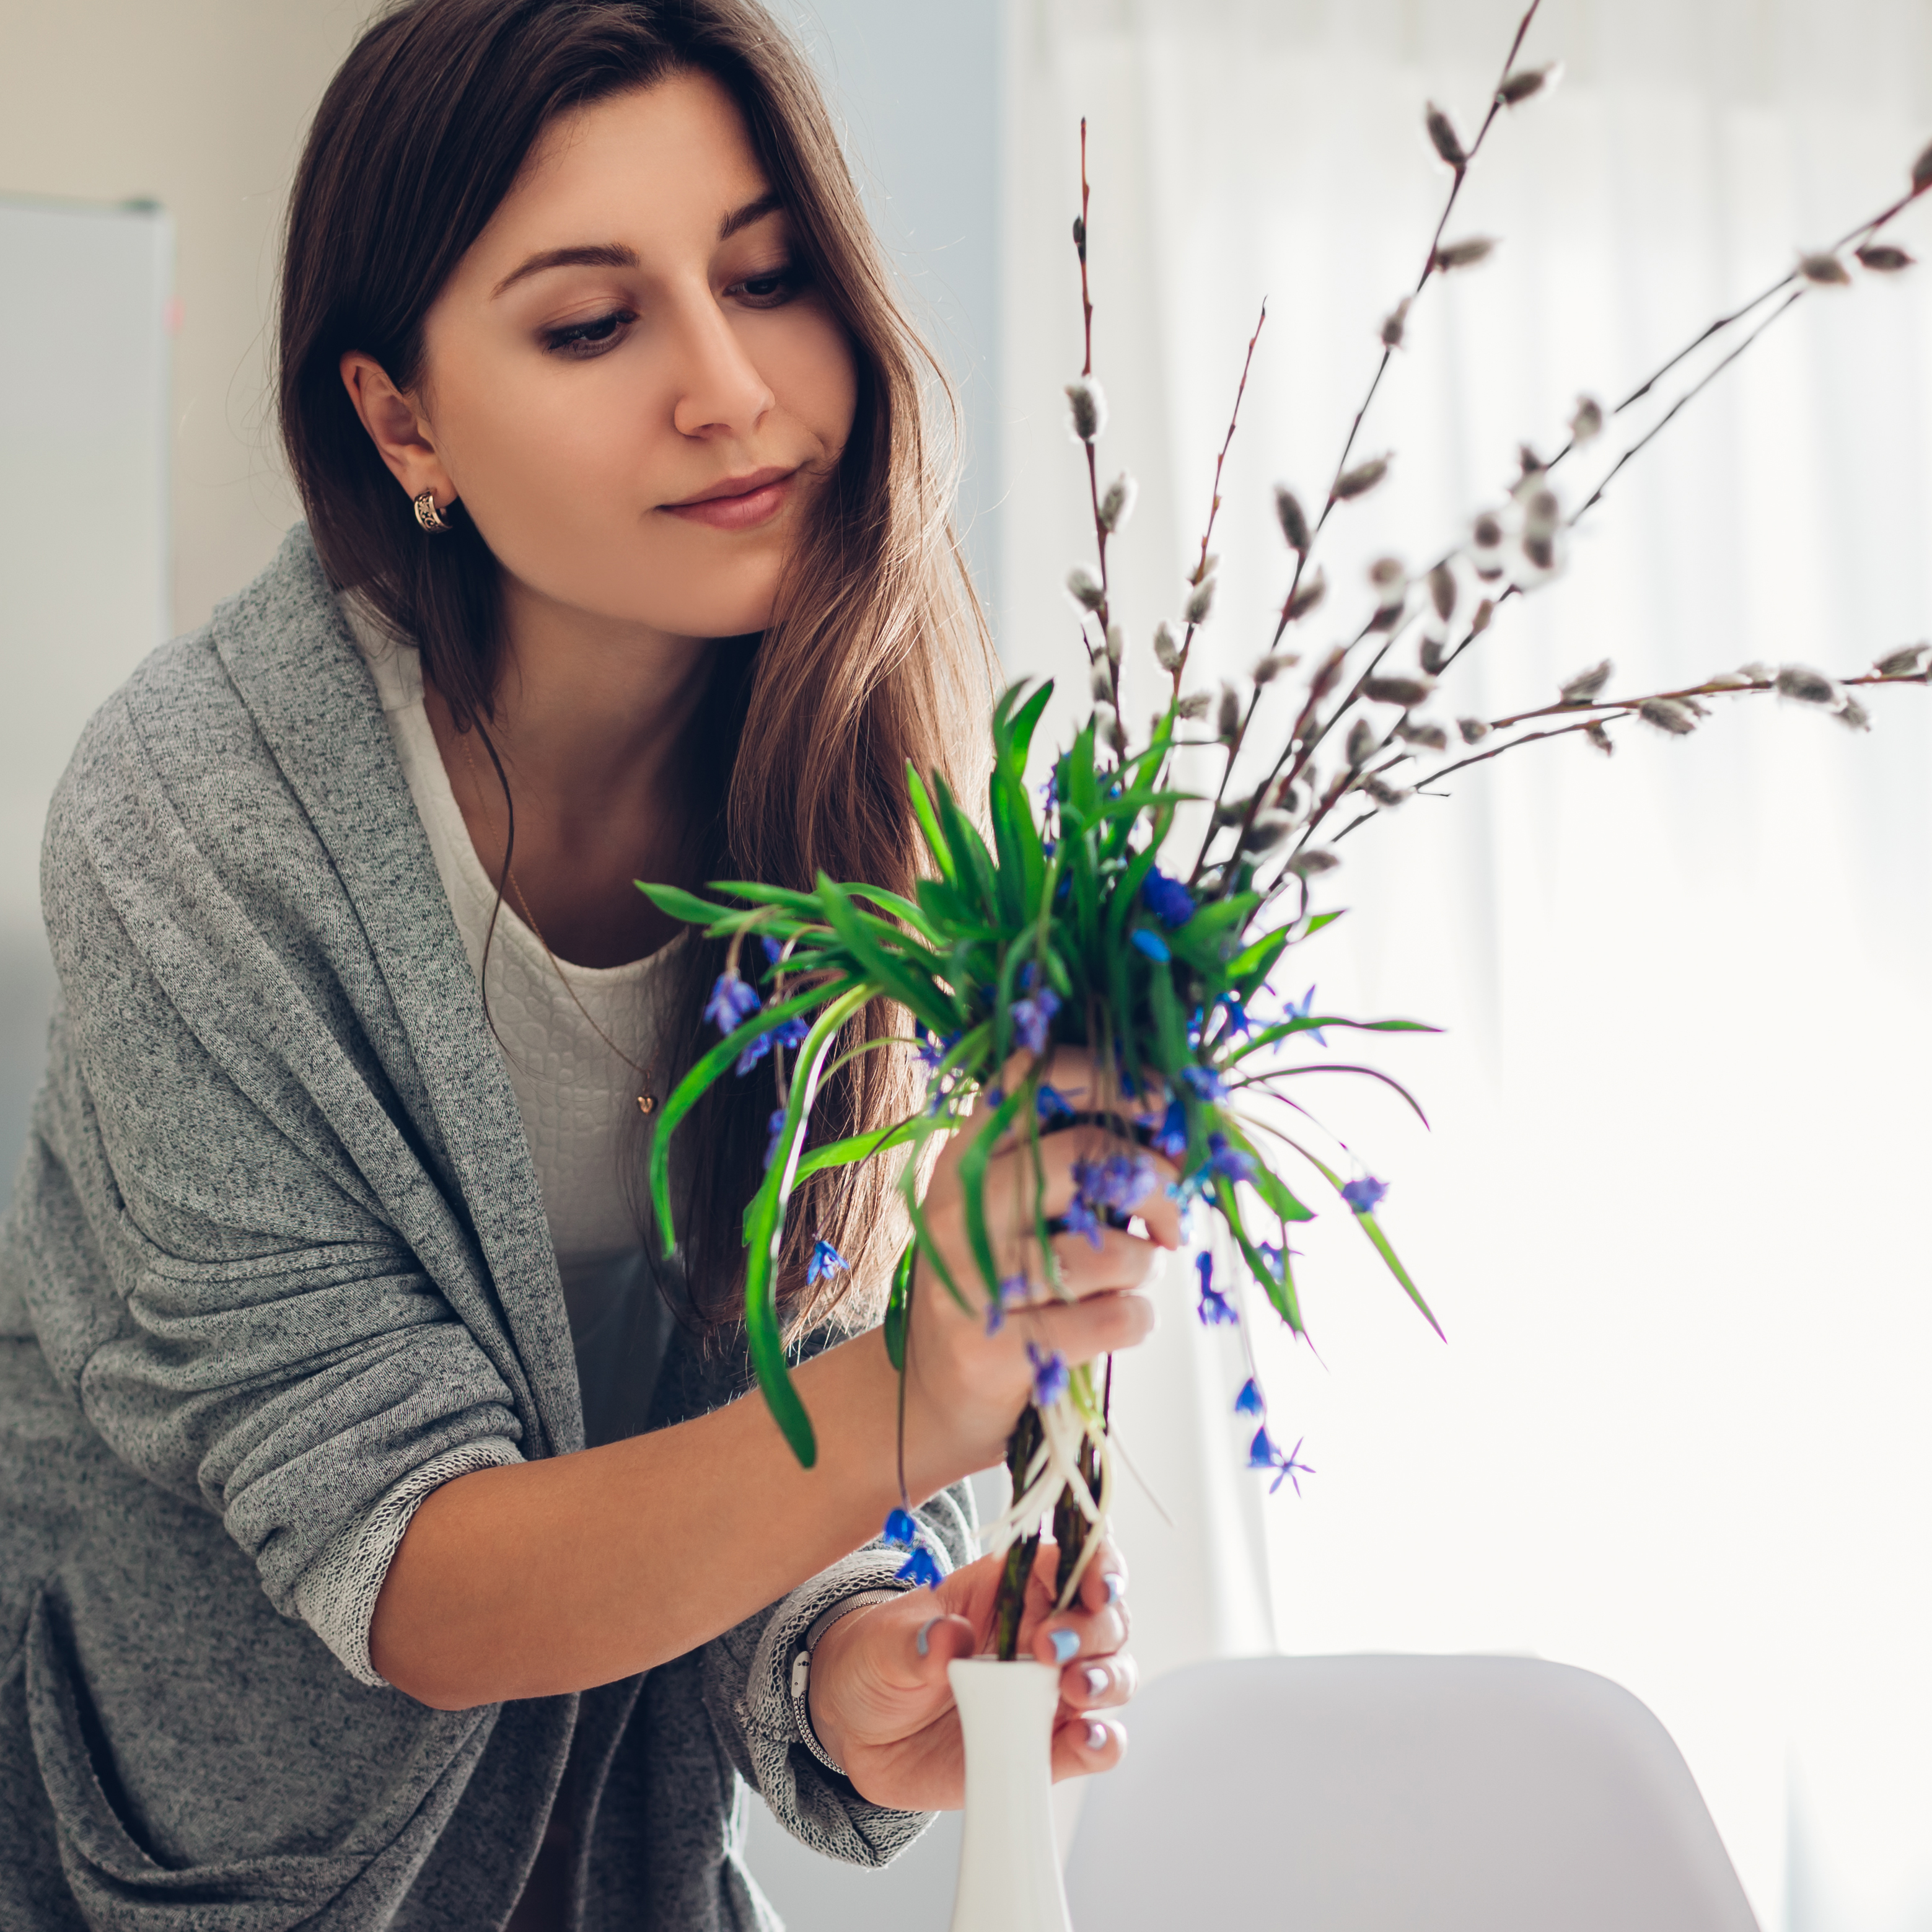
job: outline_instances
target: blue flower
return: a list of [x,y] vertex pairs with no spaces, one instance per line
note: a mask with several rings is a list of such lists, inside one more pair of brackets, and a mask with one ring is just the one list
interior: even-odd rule
[[1010,1009],[1011,1018],[1020,1041],[1028,1052],[1036,1055],[1046,1051],[1049,1024],[1062,1003],[1049,987],[1042,986],[1028,997],[1016,1001]]
[[[1299,1004],[1290,999],[1283,1002],[1282,1021],[1306,1020],[1311,1016],[1315,988],[1312,984]],[[1307,1028],[1306,1034],[1316,1043],[1325,1048],[1326,1040],[1320,1028]]]
[[1062,1216],[1067,1232],[1084,1235],[1094,1250],[1102,1247],[1102,1226],[1092,1205],[1082,1196],[1076,1195]]
[[1184,1104],[1177,1099],[1170,1102],[1159,1129],[1152,1136],[1152,1145],[1156,1151],[1172,1160],[1180,1160],[1187,1150],[1188,1132]]
[[1076,1161],[1071,1173],[1079,1198],[1090,1208],[1108,1208],[1124,1215],[1154,1189],[1156,1176],[1152,1164],[1143,1154],[1116,1154],[1103,1162]]
[[1018,1300],[1024,1295],[1028,1280],[1024,1274],[1017,1274],[998,1280],[986,1310],[986,1329],[989,1335],[998,1332],[1004,1323],[1006,1303],[1010,1300]]
[[888,1544],[910,1548],[916,1547],[917,1526],[913,1516],[904,1508],[895,1508],[886,1520],[882,1532],[882,1540]]
[[1241,1000],[1235,994],[1228,994],[1222,996],[1217,1004],[1225,1010],[1228,1017],[1224,1031],[1226,1036],[1231,1038],[1237,1034],[1246,1035],[1252,1032],[1252,1023]]
[[1155,866],[1142,882],[1140,894],[1142,902],[1163,926],[1172,929],[1184,926],[1193,915],[1196,903],[1187,886]]
[[1251,1377],[1244,1382],[1234,1401],[1234,1409],[1237,1414],[1263,1416],[1265,1413],[1264,1402],[1254,1378]]
[[780,1107],[770,1116],[767,1125],[768,1140],[764,1157],[764,1166],[768,1171],[777,1156],[782,1131],[787,1118],[787,1109]]
[[1049,1122],[1063,1115],[1071,1114],[1075,1110],[1067,1098],[1049,1083],[1042,1082],[1039,1088],[1036,1103],[1037,1113],[1041,1120]]
[[760,934],[760,942],[769,964],[776,965],[782,956],[784,948],[782,942],[768,934]]
[[1214,1262],[1212,1255],[1204,1252],[1196,1257],[1196,1266],[1201,1277],[1200,1298],[1197,1312],[1202,1324],[1207,1326],[1230,1324],[1238,1322],[1238,1313],[1227,1298],[1213,1286]]
[[771,1051],[773,1042],[772,1034],[767,1032],[755,1036],[741,1052],[735,1064],[735,1072],[739,1078],[746,1076]]
[[952,1044],[957,1042],[958,1034],[942,1037],[932,1033],[922,1022],[915,1019],[914,1023],[916,1040],[915,1054],[919,1061],[930,1070],[938,1071]]
[[1034,1401],[1042,1409],[1050,1406],[1066,1393],[1070,1376],[1065,1360],[1058,1351],[1042,1351],[1030,1341],[1025,1345],[1034,1377]]
[[910,1582],[914,1586],[936,1588],[944,1580],[944,1574],[934,1558],[926,1549],[916,1547],[896,1573],[898,1579]]
[[744,1020],[760,1010],[760,1002],[755,992],[740,978],[736,970],[728,968],[716,980],[702,1016],[716,1025],[722,1034],[728,1035]]
[[1255,1172],[1253,1161],[1246,1153],[1232,1146],[1225,1134],[1215,1131],[1208,1136],[1209,1159],[1205,1164],[1205,1172],[1232,1181],[1252,1181]]
[[1006,1097],[1003,1087],[997,1084],[985,1089],[982,1096],[984,1106],[989,1112],[996,1112],[1004,1105]]
[[783,1021],[771,1036],[776,1046],[788,1048],[795,1048],[802,1046],[810,1036],[811,1024],[802,1016],[796,1016]]
[[1252,1469],[1276,1471],[1274,1480],[1270,1486],[1270,1495],[1276,1492],[1284,1479],[1292,1482],[1297,1495],[1300,1495],[1298,1474],[1314,1472],[1311,1468],[1298,1460],[1302,1443],[1298,1440],[1294,1449],[1285,1456],[1272,1441],[1264,1425],[1257,1431],[1250,1446],[1248,1466]]
[[1172,960],[1172,952],[1166,944],[1158,934],[1148,929],[1136,927],[1130,934],[1130,943],[1149,958],[1158,963],[1166,963]]
[[1211,1069],[1190,1064],[1180,1070],[1179,1078],[1198,1099],[1206,1102],[1218,1102],[1225,1097],[1226,1090],[1218,1074]]
[[1371,1177],[1364,1177],[1345,1184],[1341,1190],[1342,1198],[1357,1215],[1370,1214],[1388,1191],[1388,1184]]
[[1261,1258],[1268,1273],[1277,1283],[1285,1280],[1286,1250],[1282,1247],[1265,1243],[1256,1244],[1256,1252]]
[[823,1280],[829,1280],[835,1273],[849,1272],[850,1264],[830,1243],[821,1239],[815,1241],[807,1267],[806,1286],[814,1286]]

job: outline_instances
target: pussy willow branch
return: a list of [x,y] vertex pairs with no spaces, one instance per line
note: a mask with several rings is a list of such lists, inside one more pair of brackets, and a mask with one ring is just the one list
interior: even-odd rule
[[[1215,464],[1209,512],[1204,523],[1196,566],[1187,581],[1197,588],[1208,574],[1210,544],[1222,500],[1220,486],[1226,460],[1234,439],[1257,344],[1267,318],[1267,302],[1264,298],[1255,329],[1248,342],[1226,431]],[[1177,662],[1172,675],[1173,689],[1178,694],[1199,625],[1191,621],[1186,623]]]
[[[1336,504],[1343,500],[1338,493],[1361,430],[1394,352],[1395,343],[1384,340],[1382,352],[1344,441],[1319,514],[1304,547],[1300,548],[1266,655],[1276,652],[1292,621],[1306,568]],[[1518,24],[1476,136],[1452,168],[1452,179],[1409,300],[1419,296],[1438,270],[1442,242],[1468,173],[1504,105],[1504,91],[1541,3],[1532,0]],[[1228,744],[1215,800],[1190,880],[1198,882],[1207,867],[1217,830],[1216,815],[1258,704],[1257,689]],[[1294,742],[1292,737],[1265,779],[1253,792],[1237,828],[1234,851],[1237,857],[1250,835],[1264,798],[1280,776],[1282,765]]]
[[[1739,682],[1716,679],[1636,697],[1556,703],[1490,722],[1486,729],[1498,732],[1549,718],[1571,720],[1559,726],[1528,732],[1429,772],[1418,780],[1415,796],[1443,796],[1432,788],[1448,777],[1527,745],[1574,734],[1600,731],[1612,721],[1640,716],[1644,706],[1657,703],[1682,704],[1707,698],[1743,698],[1775,692],[1779,688],[1775,677]],[[1927,669],[1895,674],[1874,670],[1832,680],[1840,688],[1932,683],[1932,665]],[[1330,842],[1333,845],[1389,808],[1374,804],[1356,815]],[[1406,752],[1377,770],[1384,772],[1413,758]],[[1270,897],[1286,884],[1286,876],[1270,889]]]
[[[1796,269],[1763,294],[1707,326],[1687,348],[1668,358],[1611,413],[1616,414],[1653,390],[1658,380],[1682,363],[1691,352],[1754,312],[1782,290],[1789,290],[1784,300],[1681,394],[1654,424],[1619,455],[1587,499],[1564,519],[1564,527],[1573,530],[1604,496],[1618,475],[1700,394],[1817,285]],[[1930,178],[1847,232],[1833,253],[1852,241],[1868,242],[1932,187]],[[1446,673],[1490,626],[1502,605],[1523,594],[1524,585],[1514,580],[1488,601],[1488,614],[1481,626],[1472,624],[1443,661],[1441,675]],[[1362,686],[1386,653],[1384,650],[1319,731],[1302,747],[1288,781],[1293,784],[1316,746],[1360,698]],[[1300,740],[1306,725],[1299,723],[1268,777],[1258,790],[1238,837],[1237,850],[1264,796]],[[1289,860],[1306,850],[1339,800],[1320,803],[1299,833]],[[1574,437],[1543,470],[1544,475],[1580,446]],[[1450,565],[1467,553],[1466,543],[1454,547],[1437,561]],[[1375,811],[1350,822],[1349,831]]]
[[[1111,613],[1107,558],[1108,532],[1102,518],[1097,482],[1097,460],[1094,440],[1083,439],[1096,542],[1100,602],[1094,614],[1101,633],[1099,653],[1088,646],[1090,670],[1096,662],[1106,661],[1108,668],[1108,686],[1118,736],[1117,757],[1125,756],[1126,732],[1120,692],[1120,666],[1108,647]],[[1081,166],[1081,214],[1074,226],[1073,236],[1080,269],[1084,352],[1082,374],[1084,380],[1092,377],[1092,304],[1088,268],[1088,228],[1090,191],[1088,168],[1086,119],[1083,116],[1080,124]],[[1085,618],[1081,625],[1084,640]]]
[[[1441,244],[1469,168],[1480,151],[1503,106],[1503,84],[1508,79],[1541,2],[1532,0],[1516,28],[1486,114],[1474,139],[1452,171],[1453,178],[1410,299],[1418,297],[1437,272]],[[1385,342],[1363,400],[1355,413],[1332,476],[1328,494],[1305,550],[1300,551],[1270,650],[1273,650],[1285,632],[1306,566],[1338,500],[1336,487],[1347,470],[1364,421],[1393,357],[1395,344]]]

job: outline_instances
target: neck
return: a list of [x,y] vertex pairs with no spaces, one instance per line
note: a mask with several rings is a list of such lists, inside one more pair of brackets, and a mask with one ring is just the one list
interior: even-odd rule
[[[677,930],[633,889],[634,880],[686,883],[680,878],[692,802],[685,777],[688,734],[718,646],[713,640],[674,636],[565,609],[506,580],[506,650],[488,728],[516,807],[512,908],[527,910],[557,956],[584,965],[610,965],[644,956]],[[479,859],[494,880],[502,868],[508,818],[495,773],[475,734],[460,736],[440,694],[426,689],[427,706],[446,770]]]

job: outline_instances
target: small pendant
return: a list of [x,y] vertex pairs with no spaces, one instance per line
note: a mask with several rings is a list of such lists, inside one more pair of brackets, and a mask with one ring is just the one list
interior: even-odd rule
[[637,1102],[640,1114],[647,1118],[655,1111],[656,1103],[653,1096],[647,1094],[638,1096]]

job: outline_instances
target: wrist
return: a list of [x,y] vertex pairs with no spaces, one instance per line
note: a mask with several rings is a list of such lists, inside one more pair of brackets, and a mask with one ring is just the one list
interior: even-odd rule
[[862,1592],[830,1607],[802,1638],[792,1664],[790,1687],[802,1742],[818,1761],[838,1775],[847,1776],[848,1742],[835,1690],[858,1626],[869,1611],[904,1593],[898,1587],[883,1587]]

